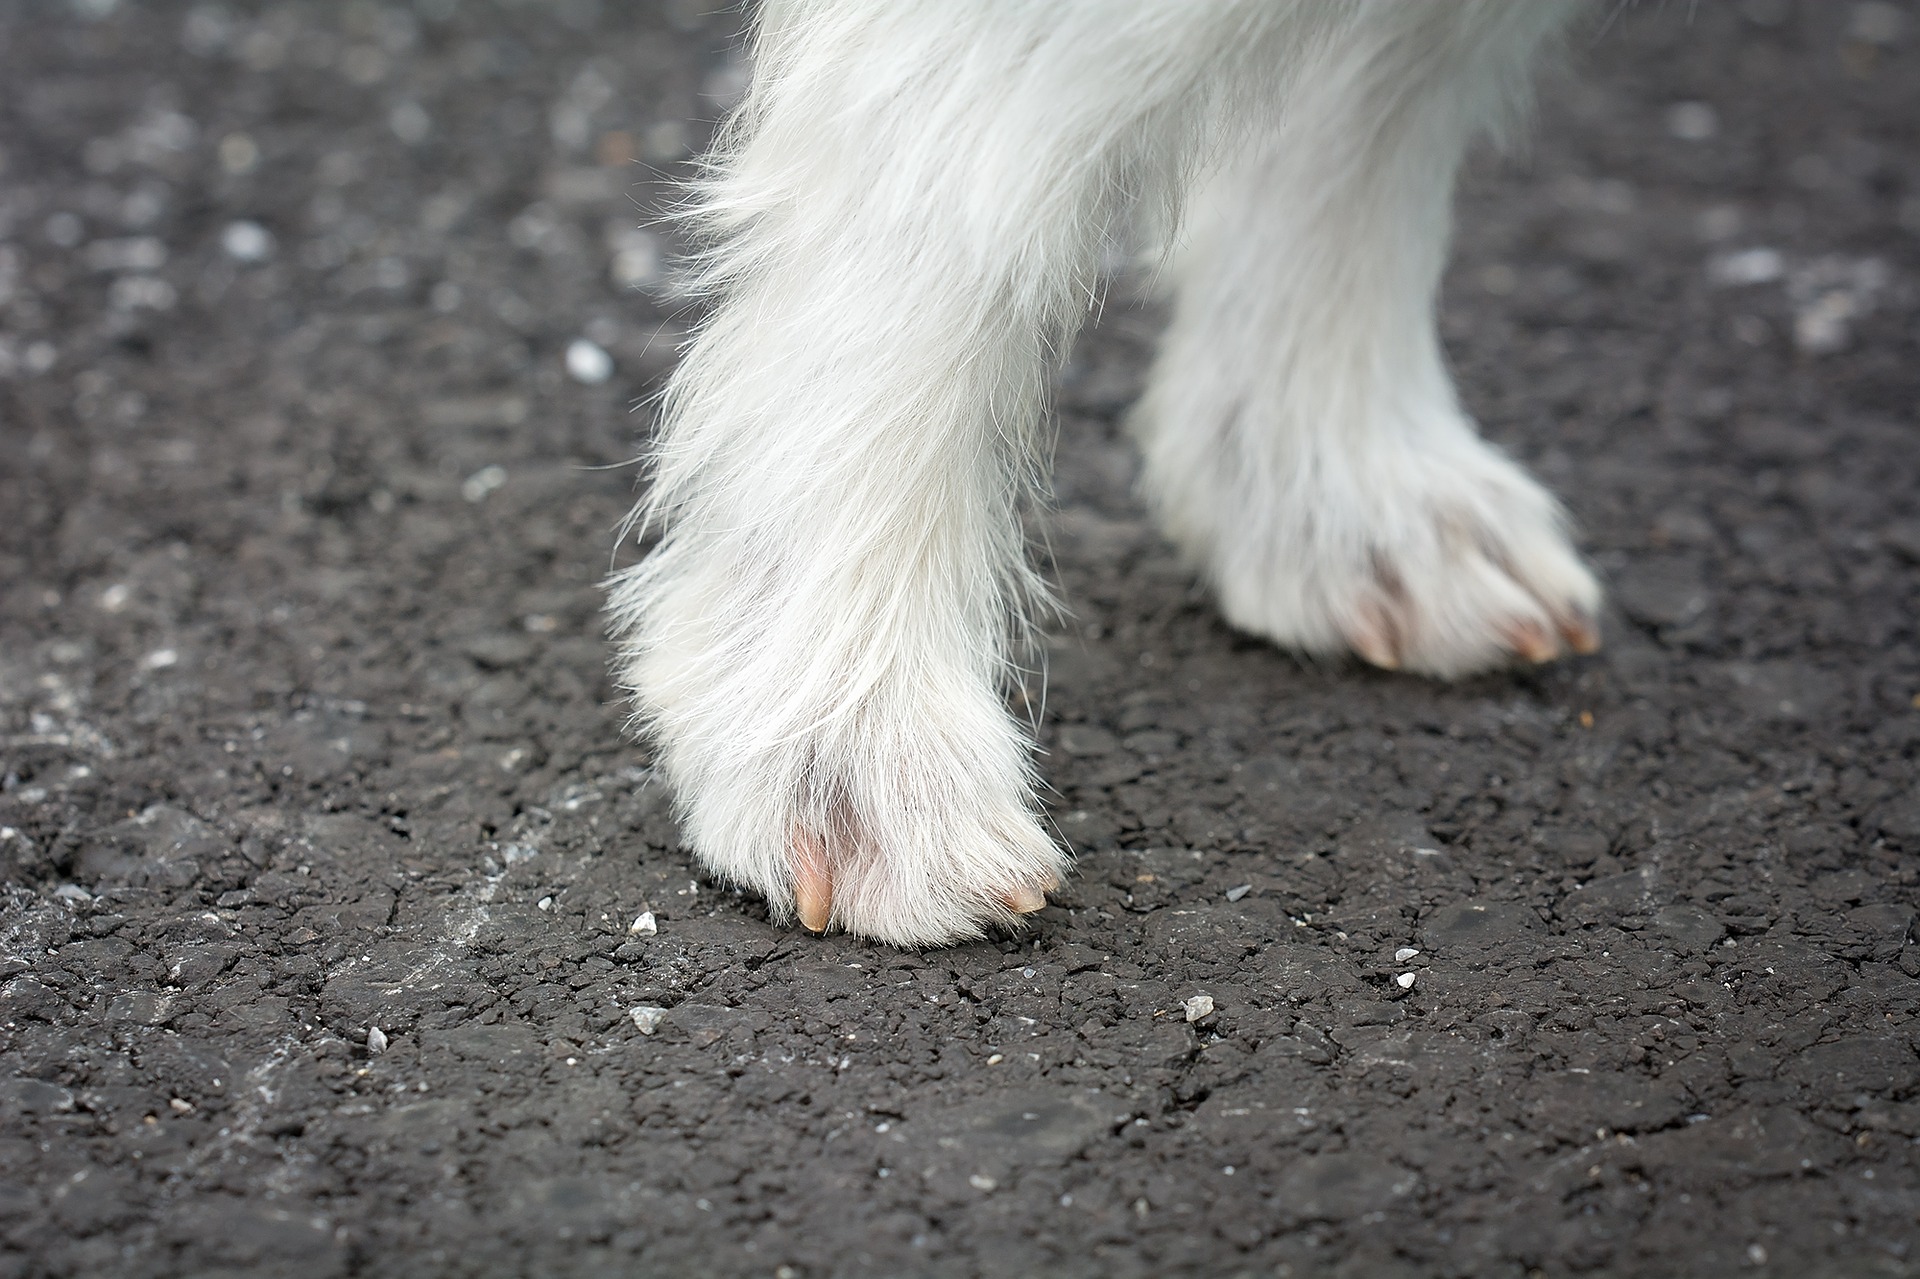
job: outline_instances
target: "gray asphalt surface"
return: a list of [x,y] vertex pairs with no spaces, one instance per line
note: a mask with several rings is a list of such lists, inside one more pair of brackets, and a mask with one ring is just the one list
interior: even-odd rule
[[1619,7],[1549,81],[1531,147],[1472,166],[1442,320],[1466,398],[1490,431],[1565,495],[1612,593],[1601,656],[1450,685],[1301,662],[1228,631],[1144,521],[1114,418],[1137,391],[1156,318],[1118,297],[1060,377],[1059,511],[1050,541],[1075,621],[1051,641],[1043,770],[1079,872],[1026,936],[918,954],[771,928],[760,904],[701,879],[606,677],[598,594],[655,388],[687,320],[640,222],[740,85],[735,15],[680,3],[182,4],[8,0],[0,6],[0,1275],[759,1275],[1893,1276],[1920,1273],[1920,1058],[1917,1054],[1920,692],[1920,15],[1909,5],[1708,1]]

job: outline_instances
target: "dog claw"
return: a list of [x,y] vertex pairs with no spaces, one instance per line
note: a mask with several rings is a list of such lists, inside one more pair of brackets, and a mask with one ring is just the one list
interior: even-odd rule
[[1017,914],[1029,914],[1043,909],[1047,904],[1044,892],[1037,887],[1023,887],[1001,895],[1000,901]]
[[1560,634],[1574,653],[1582,655],[1591,655],[1600,649],[1601,641],[1597,624],[1585,616],[1576,615],[1559,619],[1557,625]]
[[1531,621],[1511,622],[1502,632],[1510,648],[1525,660],[1535,663],[1543,663],[1554,659],[1559,653],[1558,645],[1552,636],[1539,624]]
[[1392,671],[1399,668],[1400,660],[1392,640],[1393,630],[1386,618],[1376,609],[1363,609],[1350,625],[1347,638],[1354,651],[1365,661],[1379,668]]
[[831,881],[823,849],[817,838],[802,832],[795,832],[792,870],[793,874],[795,911],[803,928],[815,933],[824,933],[830,923],[832,898]]

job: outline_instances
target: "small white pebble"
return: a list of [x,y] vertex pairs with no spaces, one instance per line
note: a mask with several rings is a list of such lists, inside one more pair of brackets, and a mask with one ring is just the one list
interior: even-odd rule
[[1243,884],[1226,890],[1225,897],[1230,902],[1237,902],[1249,894],[1253,887],[1249,884]]
[[649,910],[641,913],[629,927],[629,933],[637,935],[652,935],[658,933],[658,926],[654,913]]
[[262,262],[272,255],[275,247],[275,240],[271,232],[258,222],[250,220],[238,220],[228,224],[222,232],[221,245],[224,252],[234,260],[245,263]]
[[1794,340],[1798,349],[1811,354],[1828,354],[1844,349],[1849,343],[1851,322],[1861,311],[1860,301],[1856,296],[1843,290],[1834,290],[1822,295],[1811,305],[1800,310],[1795,319]]
[[588,385],[595,385],[606,382],[613,372],[613,360],[607,351],[596,343],[584,338],[579,338],[570,343],[565,354],[565,363],[568,374],[576,381]]
[[489,493],[505,484],[508,478],[506,470],[498,465],[489,465],[469,476],[462,484],[462,497],[470,503],[476,503],[485,499]]
[[132,595],[130,585],[123,583],[117,583],[104,589],[99,596],[99,604],[102,609],[109,612],[117,612],[125,608]]
[[370,1054],[376,1054],[383,1053],[389,1047],[389,1039],[383,1030],[376,1026],[369,1029],[366,1040],[367,1049]]
[[986,1063],[991,1066],[1001,1064],[1005,1059],[1003,1054],[995,1053],[989,1056]]
[[[53,895],[56,899],[73,901],[81,903],[90,902],[93,897],[88,891],[76,884],[63,884],[54,891]],[[6,828],[9,833],[17,833],[10,828]]]
[[1399,974],[1395,979],[1396,983],[1403,990],[1410,989],[1415,985],[1416,979],[1416,974],[1412,972]]
[[176,649],[164,648],[150,652],[143,657],[140,664],[143,669],[150,670],[157,670],[169,668],[177,664],[178,656]]
[[183,1116],[193,1113],[195,1108],[191,1102],[177,1097],[169,1099],[169,1108],[175,1113]]
[[997,1188],[997,1181],[989,1176],[976,1174],[969,1177],[969,1184],[982,1192],[990,1192]]
[[1409,947],[1403,947],[1395,951],[1394,960],[1398,963],[1404,963],[1421,954],[1420,949]]
[[1198,994],[1182,1002],[1187,1022],[1196,1022],[1212,1014],[1215,1010],[1215,1003],[1210,995]]
[[639,1032],[644,1035],[653,1035],[666,1014],[666,1010],[660,1007],[643,1005],[632,1008],[629,1014]]
[[553,898],[550,896],[543,896],[537,903],[537,908],[544,912],[552,911],[553,906]]

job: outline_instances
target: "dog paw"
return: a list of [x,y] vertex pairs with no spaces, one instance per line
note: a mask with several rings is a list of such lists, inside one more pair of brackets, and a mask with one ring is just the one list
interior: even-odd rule
[[[937,819],[924,804],[880,810],[844,801],[825,812],[795,819],[786,841],[783,857],[788,884],[764,891],[780,916],[781,888],[791,896],[791,916],[811,932],[836,929],[905,947],[936,945],[981,935],[991,927],[1009,928],[1046,905],[1046,893],[1059,886],[1064,857],[1022,805],[972,804],[945,785],[947,814]],[[904,796],[877,797],[881,804],[900,804]]]
[[678,796],[683,830],[698,858],[718,878],[761,895],[778,923],[796,922],[811,932],[843,931],[905,948],[936,946],[986,935],[1042,908],[1066,871],[1066,854],[1046,833],[1032,810],[1025,749],[996,751],[994,741],[965,742],[932,719],[883,726],[858,713],[818,738],[756,755],[663,735],[663,759]]
[[679,784],[691,842],[710,870],[765,896],[776,918],[818,933],[838,930],[903,947],[942,945],[1017,925],[1019,917],[1042,909],[1065,871],[1065,854],[1046,834],[1030,807],[1027,767],[1023,755],[996,759],[995,743],[962,741],[932,720],[881,726],[870,712],[838,727],[833,741],[808,744],[807,759],[741,761],[730,785],[715,785],[712,777],[686,779]]
[[1354,653],[1376,667],[1450,677],[1503,664],[1515,658],[1541,664],[1569,653],[1590,654],[1600,647],[1596,619],[1599,588],[1556,528],[1534,528],[1512,540],[1452,512],[1435,512],[1431,517],[1438,532],[1432,548],[1377,548],[1344,591],[1331,595],[1328,614]]
[[1597,650],[1600,587],[1569,542],[1564,515],[1555,500],[1507,458],[1476,440],[1446,457],[1398,457],[1370,469],[1371,483],[1334,487],[1245,521],[1239,535],[1221,540],[1214,557],[1215,577],[1229,621],[1282,644],[1316,653],[1351,651],[1375,666],[1450,678],[1520,660],[1536,663]]
[[909,948],[975,938],[1040,909],[1066,870],[1066,854],[1045,832],[1035,810],[1030,741],[996,693],[996,653],[988,646],[941,641],[938,627],[834,627],[841,614],[813,609],[807,616],[826,619],[815,634],[793,626],[721,624],[736,575],[681,571],[673,559],[663,559],[615,584],[615,616],[627,626],[620,669],[673,791],[685,841],[717,878],[764,896],[776,920],[820,932],[835,929]]

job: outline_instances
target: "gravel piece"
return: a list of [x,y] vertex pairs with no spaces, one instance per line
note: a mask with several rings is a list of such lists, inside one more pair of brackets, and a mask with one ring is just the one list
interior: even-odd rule
[[236,261],[249,264],[263,262],[273,255],[276,245],[272,233],[259,223],[251,220],[238,220],[228,224],[222,231],[221,244],[223,251]]
[[581,338],[572,341],[565,351],[565,363],[568,374],[577,382],[587,385],[598,385],[607,381],[614,371],[613,359],[605,349],[589,339]]

